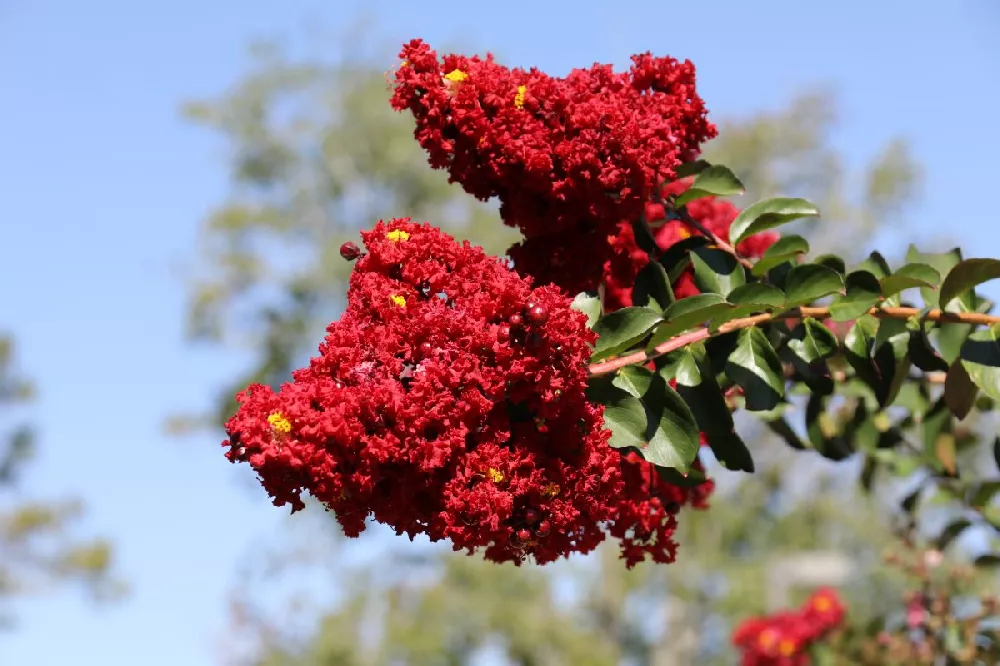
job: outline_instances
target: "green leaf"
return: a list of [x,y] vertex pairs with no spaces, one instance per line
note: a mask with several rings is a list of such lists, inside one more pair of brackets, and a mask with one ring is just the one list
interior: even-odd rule
[[[912,243],[907,250],[906,259],[907,263],[923,263],[933,267],[941,275],[946,275],[962,258],[961,250],[957,248],[941,253],[921,253]],[[937,295],[934,289],[924,287],[920,289],[923,302],[929,305],[935,302]]]
[[818,216],[819,212],[815,205],[803,199],[795,198],[774,198],[764,200],[751,205],[742,211],[732,224],[729,232],[731,244],[735,247],[744,239],[761,232],[801,218]]
[[728,302],[738,305],[757,306],[761,309],[768,309],[783,308],[785,304],[785,295],[780,289],[760,282],[755,282],[742,285],[732,290],[727,297]]
[[997,568],[1000,564],[1000,554],[985,554],[977,557],[974,561],[974,566],[981,568]]
[[808,242],[800,235],[788,235],[780,238],[766,250],[764,254],[754,265],[751,271],[752,275],[759,277],[764,275],[774,267],[784,263],[793,261],[800,255],[808,253],[810,248]]
[[938,271],[931,266],[920,263],[911,263],[904,266],[881,281],[882,292],[883,296],[888,297],[907,289],[922,287],[930,289],[936,289],[941,277]]
[[659,323],[663,320],[660,314],[651,309],[639,307],[629,307],[611,313],[601,318],[595,325],[593,329],[599,336],[593,357],[594,361],[612,356],[619,352],[629,348],[642,339]]
[[944,399],[950,411],[960,420],[965,418],[971,410],[978,393],[978,389],[961,362],[957,359],[950,367],[946,376],[944,392]]
[[766,411],[774,409],[780,402],[784,394],[785,385],[781,361],[765,334],[760,328],[752,327],[741,330],[736,348],[727,361],[725,369],[726,375],[743,389],[746,409],[750,411]]
[[968,519],[957,519],[948,524],[942,531],[935,541],[935,546],[937,550],[944,550],[967,529],[973,525]]
[[989,328],[980,330],[971,334],[962,346],[960,355],[961,362],[974,384],[986,394],[995,400],[1000,400],[1000,344],[997,339],[1000,334],[1000,325],[995,325]]
[[779,416],[778,418],[766,420],[765,422],[769,429],[777,435],[783,440],[792,448],[798,450],[805,450],[809,448],[795,432],[785,418]]
[[643,368],[629,371],[623,380],[621,373],[609,382],[604,377],[592,383],[588,390],[588,398],[605,405],[605,424],[612,433],[610,445],[615,448],[635,448],[645,460],[659,466],[675,468],[687,473],[700,448],[700,434],[690,408],[659,374]]
[[694,235],[673,244],[660,255],[660,262],[668,272],[672,284],[678,279],[683,272],[690,264],[690,252],[697,248],[710,245],[709,239],[700,235]]
[[866,313],[879,302],[881,295],[881,286],[879,280],[871,272],[859,270],[847,274],[845,282],[846,294],[835,301],[831,306],[831,318],[835,321],[841,322],[853,320]]
[[846,265],[844,259],[834,254],[824,254],[815,258],[812,263],[826,267],[842,275],[846,274]]
[[986,480],[973,484],[968,490],[966,494],[966,499],[969,506],[979,509],[989,505],[1000,490],[1000,480]]
[[1000,260],[987,258],[974,258],[961,261],[952,268],[945,278],[940,290],[939,307],[944,311],[952,300],[973,289],[980,284],[993,279],[1000,278]]
[[655,311],[662,312],[672,303],[676,300],[672,289],[667,271],[660,263],[651,261],[638,272],[633,291],[633,302],[635,306],[646,307]]
[[944,372],[949,370],[949,364],[938,353],[931,344],[923,327],[910,331],[909,346],[910,357],[916,367],[925,372]]
[[632,226],[634,237],[637,245],[652,258],[656,257],[660,251],[654,234],[644,214],[637,219],[633,221]]
[[720,165],[712,165],[702,170],[698,173],[689,189],[678,196],[676,200],[676,206],[681,206],[695,200],[709,196],[731,196],[745,193],[745,187],[736,175],[727,167]]
[[800,358],[807,363],[811,363],[831,357],[839,350],[839,342],[835,335],[822,323],[812,318],[805,318],[793,333],[793,338],[788,341],[789,348]]
[[652,348],[686,330],[705,323],[713,317],[734,307],[717,294],[699,294],[694,296],[681,299],[675,302],[668,307],[664,314],[665,323],[660,325],[656,330],[646,348]]
[[885,258],[878,251],[873,251],[866,260],[862,261],[858,266],[858,270],[865,270],[873,274],[880,280],[890,275],[891,270]]
[[835,271],[827,267],[814,264],[802,264],[792,268],[785,281],[786,307],[790,308],[809,304],[828,295],[840,292],[844,287],[843,278]]
[[700,159],[689,163],[683,164],[675,168],[675,180],[680,180],[687,177],[696,175],[713,166],[705,160]]
[[702,485],[708,480],[706,474],[702,471],[693,467],[686,473],[682,473],[675,469],[666,467],[654,466],[660,478],[667,483],[680,487],[696,487]]
[[996,436],[994,440],[993,447],[993,452],[994,462],[1000,470],[1000,436]]
[[587,327],[592,329],[602,313],[602,305],[601,300],[598,294],[594,292],[582,292],[577,294],[571,304],[571,308],[584,314],[587,316]]
[[722,391],[715,378],[702,345],[693,345],[686,349],[675,375],[678,393],[692,409],[699,428],[704,434],[717,459],[728,469],[749,472],[754,472],[753,459],[746,445],[736,432],[733,418]]
[[721,250],[705,247],[692,250],[691,255],[695,284],[702,293],[715,293],[726,296],[734,289],[744,285],[746,281],[745,271],[732,254]]

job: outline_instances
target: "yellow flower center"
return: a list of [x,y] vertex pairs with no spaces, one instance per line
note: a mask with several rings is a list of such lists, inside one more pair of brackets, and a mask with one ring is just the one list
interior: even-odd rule
[[559,485],[555,483],[548,483],[543,489],[543,494],[547,497],[556,497],[560,493],[561,489]]
[[274,431],[280,434],[288,434],[291,430],[291,422],[280,412],[274,412],[268,416],[268,421]]
[[404,297],[399,295],[394,294],[390,296],[390,300],[397,306],[401,308],[406,308],[406,301]]
[[394,230],[386,233],[386,238],[392,242],[396,242],[405,241],[410,238],[410,234],[403,230]]
[[444,76],[445,79],[451,82],[455,83],[459,83],[464,81],[469,77],[466,73],[459,69],[455,69]]
[[779,651],[782,656],[790,656],[794,654],[796,650],[796,646],[793,640],[787,639],[783,639],[779,644]]
[[526,85],[521,85],[517,87],[517,92],[514,98],[514,103],[515,107],[519,109],[523,107],[525,101]]
[[681,225],[678,230],[678,236],[682,239],[687,239],[692,236],[691,232],[688,230],[686,226]]
[[831,601],[826,597],[821,596],[815,599],[813,603],[814,609],[820,612],[825,612],[831,609],[832,605]]
[[505,479],[504,475],[501,471],[494,468],[489,468],[487,472],[488,479],[494,483],[500,483]]

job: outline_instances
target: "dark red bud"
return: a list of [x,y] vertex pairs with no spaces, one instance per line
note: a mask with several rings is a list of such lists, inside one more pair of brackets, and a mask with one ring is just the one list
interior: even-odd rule
[[551,528],[550,522],[547,520],[542,520],[538,525],[535,531],[537,536],[543,538],[549,535]]
[[352,261],[361,256],[361,250],[354,242],[346,242],[340,246],[340,256],[346,260]]
[[522,325],[523,321],[521,315],[514,313],[509,319],[509,323],[511,327],[517,327]]
[[531,532],[527,529],[523,528],[517,531],[517,535],[518,539],[522,541],[528,541],[531,537]]
[[549,316],[548,310],[544,306],[536,304],[529,304],[526,313],[527,318],[530,323],[534,325],[541,325],[545,323]]
[[504,341],[509,340],[511,332],[511,327],[507,324],[500,324],[497,331],[497,336],[498,340]]
[[529,525],[533,525],[538,522],[539,516],[538,512],[533,509],[527,509],[525,512],[525,522],[529,524]]
[[433,345],[426,341],[420,344],[420,349],[423,355],[430,355],[433,351]]

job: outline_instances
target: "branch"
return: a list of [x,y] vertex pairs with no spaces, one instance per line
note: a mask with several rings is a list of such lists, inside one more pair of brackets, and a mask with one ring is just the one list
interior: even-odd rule
[[686,208],[682,207],[673,209],[673,211],[683,223],[697,231],[712,241],[712,243],[720,249],[732,255],[741,265],[749,270],[753,268],[754,264],[748,259],[740,255],[735,247],[717,235],[698,221],[691,217]]
[[[727,322],[714,331],[706,327],[681,334],[662,343],[650,351],[642,350],[589,365],[589,376],[598,376],[611,373],[630,365],[641,364],[697,342],[703,341],[715,336],[773,321],[801,318],[828,319],[830,315],[830,307],[799,307],[776,314],[765,313],[737,319]],[[870,308],[867,314],[883,319],[907,319],[917,316],[922,316],[928,320],[936,322],[982,325],[992,325],[1000,323],[1000,316],[975,313],[957,313],[945,312],[937,309],[926,312],[920,309],[911,307]]]

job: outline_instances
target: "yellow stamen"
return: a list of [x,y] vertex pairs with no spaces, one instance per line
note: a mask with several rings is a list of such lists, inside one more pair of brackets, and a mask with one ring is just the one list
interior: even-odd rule
[[523,108],[525,100],[526,87],[525,85],[521,85],[517,87],[517,92],[514,98],[514,104],[517,109]]
[[504,475],[501,471],[494,468],[489,468],[487,474],[488,478],[494,483],[500,483],[505,479]]
[[458,69],[456,69],[451,72],[445,75],[444,78],[449,81],[455,83],[459,83],[464,81],[469,77],[466,73]]
[[830,599],[824,596],[821,596],[816,598],[813,602],[814,609],[820,612],[824,612],[829,610],[832,606]]
[[403,230],[394,230],[386,233],[386,238],[391,241],[394,242],[406,241],[410,238],[410,234]]
[[291,422],[280,412],[274,412],[268,416],[268,421],[274,431],[280,434],[288,434],[291,430]]
[[556,497],[560,493],[561,489],[559,485],[555,483],[548,483],[543,489],[543,494],[547,497]]
[[394,294],[390,296],[390,300],[397,306],[405,309],[406,305],[406,301],[404,297]]
[[794,654],[796,650],[795,642],[789,639],[783,639],[779,644],[779,651],[782,656],[790,656]]
[[686,239],[692,236],[691,232],[686,228],[688,227],[681,225],[678,230],[678,236],[682,239]]
[[400,65],[400,67],[405,67],[409,65],[409,64],[408,60],[403,60]]

